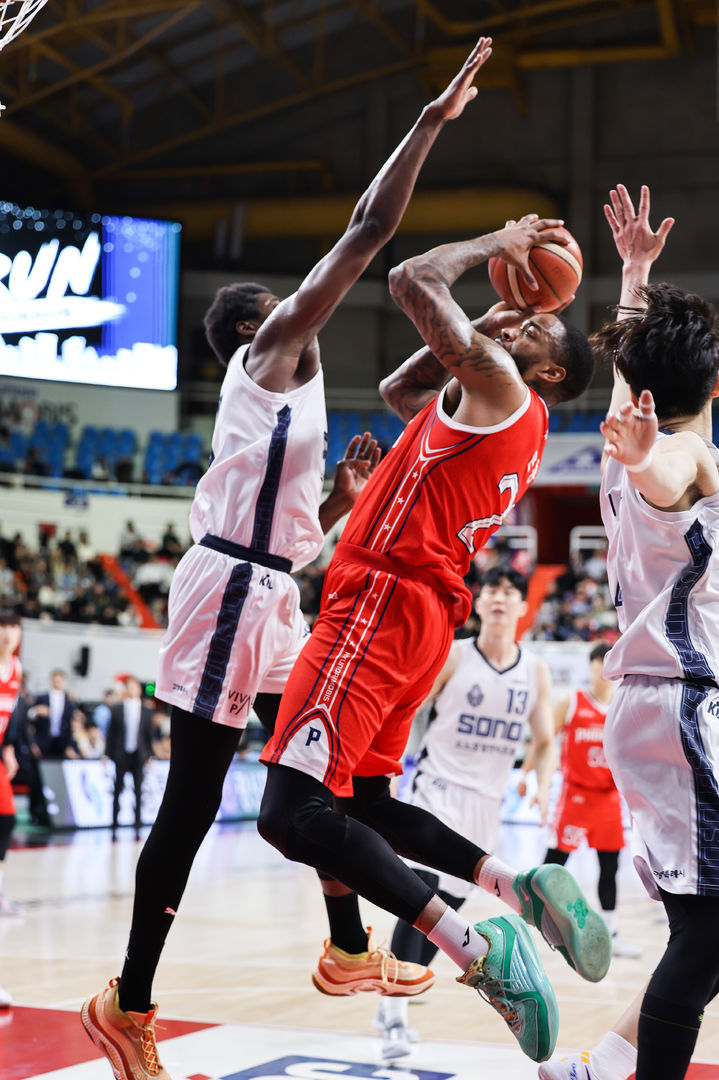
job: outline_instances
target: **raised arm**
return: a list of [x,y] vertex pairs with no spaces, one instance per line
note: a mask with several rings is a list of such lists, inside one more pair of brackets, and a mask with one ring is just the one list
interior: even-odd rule
[[476,96],[478,90],[470,84],[491,53],[491,39],[482,36],[450,86],[424,109],[414,126],[376,176],[358,202],[346,231],[332,249],[313,269],[296,292],[277,307],[259,329],[251,345],[247,368],[253,379],[268,390],[284,390],[291,381],[304,348],[309,345],[344,296],[397,228],[413,190],[420,168],[444,123],[461,115],[466,104]]
[[[645,185],[641,187],[639,207],[636,212],[633,203],[625,186],[620,184],[609,192],[610,203],[604,205],[604,213],[611,230],[619,256],[622,260],[622,284],[617,319],[625,319],[645,306],[638,290],[648,283],[651,267],[663,250],[667,237],[674,224],[674,218],[665,218],[655,233],[649,224],[650,202],[649,188]],[[630,400],[631,394],[625,381],[615,368],[613,389],[610,406],[610,412],[616,412],[623,403]]]
[[[421,411],[439,392],[451,376],[449,371],[436,357],[430,348],[424,346],[409,357],[393,372],[381,381],[379,391],[386,404],[406,423]],[[479,333],[494,339],[504,328],[518,326],[528,314],[518,312],[502,300],[494,305],[482,316],[472,320],[472,325]]]
[[[554,219],[540,219],[535,215],[527,215],[518,222],[508,223],[502,230],[471,240],[443,245],[401,264],[390,272],[390,293],[395,301],[415,324],[431,353],[450,376],[454,376],[461,385],[466,406],[462,421],[479,426],[499,423],[519,407],[526,396],[527,389],[510,354],[478,328],[452,297],[450,287],[466,271],[485,262],[494,255],[499,255],[518,268],[531,285],[535,282],[528,264],[528,253],[542,230],[551,230],[562,223]],[[567,242],[563,234],[544,231],[543,237],[561,243]]]

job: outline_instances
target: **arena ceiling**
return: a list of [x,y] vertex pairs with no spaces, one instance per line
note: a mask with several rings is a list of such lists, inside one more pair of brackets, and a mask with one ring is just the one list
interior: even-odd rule
[[697,36],[709,33],[717,18],[716,0],[246,0],[49,0],[28,27],[0,53],[0,99],[7,105],[0,124],[0,146],[14,197],[36,177],[75,206],[137,204],[169,197],[204,202],[224,197],[251,200],[269,192],[291,198],[355,190],[351,177],[339,175],[342,145],[349,136],[343,102],[364,100],[367,108],[382,108],[382,101],[425,98],[448,80],[480,33],[494,36],[495,55],[479,80],[512,96],[520,112],[527,107],[527,79],[537,70],[666,60],[692,52]]

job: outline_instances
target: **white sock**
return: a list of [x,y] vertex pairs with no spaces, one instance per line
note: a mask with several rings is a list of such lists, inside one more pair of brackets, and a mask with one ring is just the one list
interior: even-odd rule
[[520,901],[513,889],[512,884],[518,872],[494,856],[490,856],[483,863],[475,880],[478,885],[486,891],[495,894],[517,914],[521,913]]
[[614,1031],[609,1031],[590,1052],[590,1067],[596,1080],[626,1080],[635,1071],[637,1060],[637,1049],[630,1043]]
[[487,955],[489,951],[489,943],[486,938],[476,932],[459,913],[448,907],[426,937],[459,966],[463,973],[476,957]]
[[408,1026],[408,1000],[406,997],[394,996],[387,996],[383,1004],[383,1021],[385,1029],[398,1024]]

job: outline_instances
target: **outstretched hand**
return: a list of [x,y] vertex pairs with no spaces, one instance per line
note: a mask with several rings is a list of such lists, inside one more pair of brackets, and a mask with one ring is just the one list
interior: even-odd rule
[[381,452],[376,441],[368,431],[361,435],[356,435],[350,440],[343,458],[337,463],[333,488],[333,494],[340,495],[354,503],[380,460]]
[[635,211],[633,203],[625,186],[619,183],[616,188],[611,190],[609,195],[611,204],[604,204],[604,213],[611,229],[617,250],[624,263],[653,263],[662,251],[667,237],[675,222],[674,218],[665,218],[655,233],[649,224],[650,198],[649,187],[642,185],[638,211]]
[[472,86],[472,82],[478,71],[490,57],[492,40],[490,37],[481,37],[465,62],[462,68],[449,85],[433,104],[439,108],[444,119],[450,120],[459,117],[463,111],[466,104],[477,96],[477,87]]
[[529,264],[529,250],[540,241],[557,243],[566,246],[569,242],[567,234],[560,229],[564,222],[560,219],[543,219],[534,214],[526,214],[518,222],[508,221],[503,229],[499,230],[494,234],[501,246],[501,255],[504,260],[517,268],[531,290],[539,287]]
[[631,402],[625,402],[615,413],[609,412],[600,426],[600,430],[605,439],[605,455],[612,457],[630,469],[642,463],[650,453],[655,443],[658,427],[653,396],[649,390],[643,390],[639,398],[639,406],[637,411]]

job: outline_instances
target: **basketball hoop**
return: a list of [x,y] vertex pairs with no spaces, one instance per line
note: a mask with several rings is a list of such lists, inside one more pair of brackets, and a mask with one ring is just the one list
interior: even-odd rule
[[[21,33],[47,0],[0,0],[0,51]],[[5,106],[0,102],[0,117]]]

